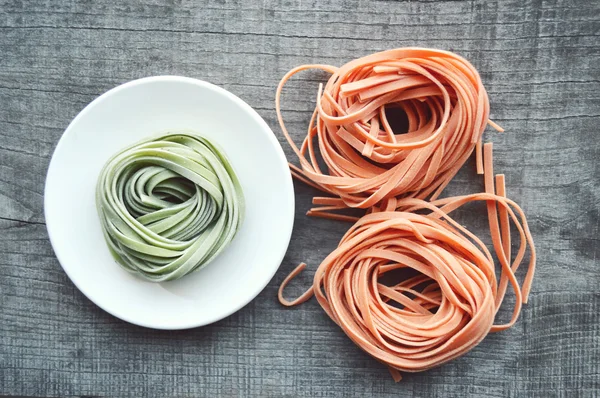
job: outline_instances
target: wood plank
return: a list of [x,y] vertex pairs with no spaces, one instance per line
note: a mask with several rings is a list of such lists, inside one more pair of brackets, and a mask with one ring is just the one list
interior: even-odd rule
[[[184,0],[119,2],[113,0],[62,2],[0,0],[0,273],[0,394],[39,396],[405,396],[592,397],[600,390],[600,283],[598,238],[600,231],[600,142],[597,137],[600,120],[600,4],[584,0],[469,1],[265,0],[261,2],[246,0],[197,2]],[[279,271],[263,293],[241,311],[215,325],[182,332],[153,331],[126,324],[97,308],[75,288],[59,266],[48,240],[43,218],[43,186],[52,151],[70,120],[96,96],[125,81],[149,75],[174,74],[206,79],[231,91],[253,106],[274,130],[290,160],[293,154],[279,132],[274,110],[274,91],[280,77],[295,65],[317,62],[337,65],[378,50],[411,45],[449,49],[467,57],[479,69],[490,96],[493,120],[505,127],[506,133],[487,132],[485,138],[494,142],[496,170],[506,174],[508,192],[526,211],[539,253],[539,264],[531,298],[515,328],[489,336],[467,356],[428,372],[404,375],[404,381],[395,385],[384,367],[356,348],[313,301],[291,310],[277,304],[276,287],[298,262],[306,260],[310,268],[287,289],[290,296],[307,286],[317,265],[333,248],[348,226],[344,223],[305,218],[314,190],[296,184],[296,219],[292,243]],[[283,110],[294,137],[300,141],[314,104],[317,85],[327,75],[309,71],[291,82],[284,92]],[[482,184],[471,161],[448,187],[448,195],[480,191]],[[487,231],[484,208],[476,206],[460,211],[460,218],[480,235]],[[509,315],[510,300],[499,316]]]

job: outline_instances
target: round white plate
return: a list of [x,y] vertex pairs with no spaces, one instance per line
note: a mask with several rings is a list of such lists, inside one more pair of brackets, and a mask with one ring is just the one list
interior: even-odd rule
[[[71,122],[57,145],[48,170],[45,189],[45,217],[50,240],[60,264],[73,282],[90,300],[109,313],[130,323],[158,329],[182,329],[205,325],[219,320],[237,311],[259,294],[276,272],[288,247],[293,224],[294,210],[293,185],[283,150],[268,125],[250,106],[228,91],[203,81],[183,77],[161,76],[132,81],[110,90],[93,101]],[[122,269],[111,256],[104,239],[95,205],[95,187],[101,169],[109,157],[124,147],[156,133],[187,129],[193,130],[217,142],[224,150],[240,179],[246,202],[245,219],[233,242],[208,266],[177,281],[158,283],[148,282]]]

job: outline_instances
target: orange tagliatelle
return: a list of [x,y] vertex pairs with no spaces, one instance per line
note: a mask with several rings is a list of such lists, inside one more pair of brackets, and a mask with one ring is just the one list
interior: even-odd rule
[[[303,65],[292,70],[283,77],[276,91],[276,110],[283,133],[299,158],[301,167],[291,166],[294,177],[340,198],[342,202],[329,199],[315,198],[315,203],[329,200],[331,204],[312,210],[312,215],[347,207],[367,209],[391,199],[409,197],[435,200],[476,148],[478,172],[482,171],[481,156],[481,137],[487,123],[500,130],[498,126],[488,120],[489,112],[488,96],[476,69],[462,57],[447,51],[418,48],[404,48],[379,52],[350,62],[339,68],[327,65]],[[316,105],[306,137],[299,149],[295,144],[287,131],[281,112],[280,101],[283,85],[294,75],[306,69],[320,69],[332,74],[325,86],[319,85]],[[386,112],[391,107],[401,108],[408,117],[408,132],[392,131]],[[325,162],[328,171],[322,170],[318,163],[319,157]]]
[[[404,198],[389,203],[385,209],[375,211],[359,219],[343,237],[338,247],[321,264],[315,274],[313,286],[298,299],[290,302],[283,297],[283,290],[289,281],[305,268],[303,263],[285,279],[279,290],[279,302],[288,306],[302,303],[314,295],[329,317],[362,349],[389,367],[396,381],[400,379],[400,372],[415,372],[429,369],[464,354],[480,342],[488,333],[509,328],[518,318],[522,303],[526,303],[533,278],[536,258],[534,245],[524,213],[516,203],[505,197],[504,175],[497,175],[494,184],[491,144],[485,144],[484,151],[486,192],[437,200],[430,202],[415,198]],[[500,278],[496,279],[494,258],[481,240],[448,215],[463,205],[481,200],[486,203],[493,247],[501,269]],[[511,320],[504,324],[495,324],[494,320],[509,285],[515,292],[516,300]],[[419,275],[385,285],[381,279],[391,271],[409,268],[415,270]],[[525,258],[527,247],[530,253],[529,266],[521,288],[514,273]],[[519,245],[515,254],[511,253],[511,224],[519,232]]]

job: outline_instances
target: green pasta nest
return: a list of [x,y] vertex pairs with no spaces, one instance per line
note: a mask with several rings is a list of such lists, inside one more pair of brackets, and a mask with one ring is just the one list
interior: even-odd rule
[[244,196],[238,179],[230,163],[221,149],[205,137],[186,133],[169,133],[140,142],[124,149],[110,159],[102,170],[97,184],[96,203],[105,239],[114,258],[123,268],[153,282],[158,282],[178,279],[207,265],[230,243],[241,226],[245,209]]

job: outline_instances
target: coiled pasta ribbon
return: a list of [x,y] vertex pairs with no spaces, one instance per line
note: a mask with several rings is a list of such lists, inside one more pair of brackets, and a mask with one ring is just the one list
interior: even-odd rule
[[206,138],[194,134],[182,133],[170,133],[161,136],[145,140],[126,148],[111,158],[102,170],[97,184],[96,203],[106,241],[113,257],[125,269],[153,282],[177,279],[205,266],[212,260],[232,241],[242,222],[245,208],[242,190],[236,174],[222,150]]
[[[435,200],[476,148],[478,173],[482,173],[481,152],[481,137],[487,123],[501,131],[499,127],[489,120],[489,105],[488,96],[477,71],[467,60],[451,52],[419,48],[402,48],[376,53],[351,61],[339,68],[328,65],[304,65],[293,69],[282,78],[276,93],[276,111],[283,133],[299,159],[301,168],[290,165],[293,176],[342,199],[342,205],[313,209],[311,215],[347,207],[367,209],[391,198],[410,197]],[[292,76],[306,69],[320,69],[332,74],[327,83],[319,86],[316,106],[311,119],[306,137],[298,149],[287,130],[281,113],[280,100],[283,87]],[[393,107],[402,109],[408,117],[408,132],[392,131],[386,111]],[[319,163],[320,158],[328,169],[324,171]],[[322,202],[321,198],[315,198],[315,204]]]
[[[526,303],[534,274],[536,257],[534,245],[524,213],[516,203],[505,197],[504,175],[497,175],[495,188],[492,167],[492,145],[485,144],[485,192],[441,199],[431,202],[415,198],[388,201],[387,207],[361,217],[342,238],[337,249],[327,256],[315,273],[313,286],[296,300],[288,301],[283,296],[283,290],[289,281],[306,267],[302,263],[284,280],[279,290],[279,299],[282,304],[290,306],[302,303],[314,295],[329,317],[362,349],[389,367],[396,381],[401,380],[399,371],[414,372],[426,370],[451,360],[469,351],[490,332],[501,331],[512,326],[518,318],[522,303]],[[501,269],[500,278],[495,277],[496,266],[491,253],[482,241],[450,216],[453,211],[469,202],[486,202],[493,247]],[[515,293],[516,300],[510,322],[494,325],[495,316],[500,308],[509,284]],[[399,277],[391,284],[382,282],[386,274],[399,269],[413,269],[418,275],[405,278]],[[522,288],[514,275],[524,259],[528,248],[530,253],[529,265]],[[511,253],[511,224],[518,232],[520,240],[516,254]]]

